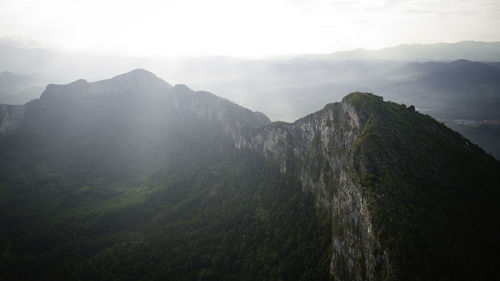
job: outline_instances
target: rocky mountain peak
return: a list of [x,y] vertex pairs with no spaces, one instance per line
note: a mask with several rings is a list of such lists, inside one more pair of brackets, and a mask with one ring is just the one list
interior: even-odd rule
[[[246,157],[266,158],[276,175],[282,174],[311,197],[311,203],[331,221],[331,243],[313,250],[330,256],[330,272],[334,280],[492,280],[498,266],[498,233],[500,164],[474,144],[430,117],[419,113],[412,107],[384,101],[382,97],[368,93],[356,92],[292,123],[270,122],[265,115],[250,110],[208,92],[193,91],[184,85],[171,86],[147,70],[135,70],[110,79],[91,83],[79,80],[67,85],[49,85],[40,99],[23,107],[0,106],[0,131],[19,130],[19,134],[5,135],[3,148],[6,156],[17,148],[23,164],[39,159],[45,168],[46,159],[52,160],[55,168],[72,173],[85,184],[91,174],[106,180],[113,171],[120,179],[129,171],[139,171],[146,166],[157,172],[158,165],[180,150],[194,155],[219,150],[224,154],[234,154],[230,166]],[[227,146],[202,146],[200,150],[190,151],[195,143],[202,143],[211,136],[214,143],[227,142]],[[5,158],[2,167],[11,167],[10,171],[21,170],[9,158]],[[250,207],[241,214],[260,217],[258,208]],[[34,181],[34,189],[43,193],[47,190],[39,188],[38,181]],[[303,211],[303,206],[297,205],[293,217]],[[211,200],[218,196],[216,192],[209,192]],[[213,173],[201,170],[211,178],[216,178]],[[59,189],[54,189],[55,198],[60,198]],[[222,169],[220,176],[226,176],[228,169]],[[206,163],[187,159],[201,166]],[[193,178],[189,172],[182,180]],[[169,198],[173,189],[165,190]],[[172,167],[179,164],[173,157]],[[114,215],[105,225],[116,220]],[[33,160],[32,155],[42,155]],[[235,198],[231,192],[227,198]],[[209,153],[207,159],[214,161]],[[284,232],[287,241],[289,232]]]
[[56,85],[52,84],[48,85],[46,89],[41,96],[41,100],[49,98],[58,98],[65,97],[80,98],[84,96],[111,95],[115,94],[124,95],[151,95],[164,94],[172,90],[172,86],[149,71],[141,69],[137,69],[127,73],[116,76],[111,79],[94,82],[90,83],[85,80],[81,79],[66,85]]
[[176,84],[174,87],[175,91],[176,91],[180,93],[191,93],[194,91],[191,89],[186,85],[184,84]]
[[169,84],[151,72],[144,69],[136,69],[129,72],[115,76],[111,80],[118,82],[122,82],[126,81],[129,83],[140,83],[138,82],[147,83],[160,83],[165,85]]
[[[393,278],[405,280],[418,279],[413,276],[433,276],[432,270],[416,271],[412,268],[422,268],[431,262],[452,268],[455,261],[449,260],[449,256],[456,254],[456,247],[495,240],[488,234],[489,224],[476,220],[480,213],[485,214],[499,212],[495,200],[476,202],[476,198],[487,198],[489,193],[500,193],[494,183],[499,182],[498,174],[500,164],[469,141],[430,117],[416,112],[413,107],[383,101],[382,97],[367,93],[356,92],[344,97],[341,102],[329,104],[322,109],[293,123],[275,122],[246,134],[237,135],[235,145],[240,148],[254,150],[280,165],[282,173],[298,177],[304,191],[314,193],[318,204],[328,209],[333,218],[331,271],[336,280],[389,280]],[[449,234],[458,225],[483,229],[475,236],[449,238]],[[421,246],[440,250],[439,254],[425,253],[414,254]],[[480,205],[482,210],[471,210],[462,206]],[[431,226],[437,224],[448,225],[437,230]],[[439,217],[422,216],[438,211]],[[463,268],[463,273],[472,274],[473,270]],[[480,268],[479,264],[471,260],[475,267]],[[469,258],[460,256],[459,262]],[[425,245],[421,241],[433,241]],[[481,177],[481,183],[475,181]],[[456,214],[461,214],[457,221]]]

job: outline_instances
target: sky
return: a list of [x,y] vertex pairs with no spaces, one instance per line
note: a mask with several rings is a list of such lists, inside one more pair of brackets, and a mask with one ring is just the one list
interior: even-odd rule
[[166,0],[162,1],[144,0],[139,1],[119,0],[87,0],[83,1],[59,0],[30,1],[25,0],[0,0],[0,38],[16,42],[24,47],[37,47],[73,51],[85,51],[126,55],[155,57],[221,55],[240,57],[267,57],[271,56],[330,52],[360,48],[375,49],[402,44],[419,43],[456,42],[466,40],[489,41],[500,41],[500,1],[496,0],[350,0]]

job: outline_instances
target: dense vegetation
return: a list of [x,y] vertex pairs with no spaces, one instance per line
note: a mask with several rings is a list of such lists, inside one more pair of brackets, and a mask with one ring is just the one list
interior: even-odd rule
[[[92,84],[82,80],[63,86],[49,86],[40,99],[27,103],[23,121],[16,130],[0,136],[0,280],[329,280],[332,272],[338,280],[367,278],[368,266],[384,266],[384,275],[399,280],[498,280],[500,219],[500,163],[478,147],[430,117],[415,112],[415,107],[383,102],[382,98],[366,93],[354,93],[344,98],[354,109],[361,128],[344,125],[348,119],[342,103],[328,104],[323,111],[333,110],[334,118],[326,121],[326,127],[337,132],[338,144],[328,139],[334,150],[324,153],[318,125],[306,156],[300,161],[291,151],[304,149],[291,135],[284,141],[275,142],[278,150],[287,152],[287,175],[281,173],[277,163],[265,159],[260,152],[235,148],[231,133],[254,134],[269,121],[266,117],[208,93],[194,92],[185,87],[172,87],[152,74],[141,70]],[[298,180],[301,164],[315,183],[322,179],[327,188],[346,191],[342,202],[345,212],[331,213],[318,206],[317,195],[303,190]],[[362,251],[348,266],[344,256],[371,245],[383,254],[384,262],[364,260],[373,250]],[[340,185],[337,172],[341,169],[362,193],[348,194],[352,187]],[[321,111],[297,121],[307,127],[307,122],[322,124]],[[284,131],[291,124],[280,122],[264,128],[277,139],[272,129]],[[343,149],[342,135],[358,135],[351,148]],[[354,199],[367,205],[369,211],[359,216]],[[376,245],[360,239],[365,230],[376,238]],[[371,220],[368,227],[355,221],[365,218]],[[342,255],[334,256],[337,249],[346,250]],[[342,161],[329,162],[332,154]]]
[[[90,98],[78,102],[57,100],[44,105],[44,100],[32,102],[23,125],[16,133],[0,138],[0,280],[329,280],[331,220],[325,210],[315,207],[313,195],[302,192],[295,178],[282,176],[278,168],[253,152],[235,150],[230,138],[225,135],[217,124],[173,109],[155,100],[158,110],[143,98],[118,101],[109,96],[109,100]],[[49,112],[44,106],[53,106]]]
[[361,114],[365,125],[354,149],[358,180],[368,199],[375,226],[383,246],[389,249],[389,257],[396,263],[395,275],[404,280],[494,280],[500,278],[497,270],[500,266],[498,236],[500,232],[500,206],[497,201],[500,196],[500,163],[478,147],[430,117],[415,112],[413,107],[385,102],[379,97],[369,94],[358,93],[347,96]]

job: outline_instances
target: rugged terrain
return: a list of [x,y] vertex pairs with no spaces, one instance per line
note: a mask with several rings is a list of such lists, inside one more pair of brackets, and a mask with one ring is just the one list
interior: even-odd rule
[[497,264],[495,234],[499,232],[498,224],[490,222],[498,220],[499,209],[496,200],[499,190],[499,163],[469,141],[428,116],[415,112],[415,108],[383,101],[381,97],[365,93],[351,93],[339,103],[329,104],[322,110],[291,123],[273,123],[236,140],[236,145],[257,151],[279,163],[282,172],[297,175],[304,190],[312,192],[320,205],[328,209],[333,218],[331,271],[336,280],[379,280],[480,279],[484,276],[495,276],[493,264]]
[[264,114],[251,111],[207,92],[196,92],[183,85],[172,86],[147,71],[136,70],[107,80],[91,83],[79,80],[67,85],[49,85],[40,98],[23,106],[0,106],[0,153],[1,267],[2,277],[11,280],[154,280],[167,278],[181,280],[490,280],[498,278],[499,255],[497,238],[500,233],[498,196],[500,192],[500,163],[474,144],[430,117],[416,112],[414,107],[387,102],[375,95],[357,92],[293,123],[271,122]]

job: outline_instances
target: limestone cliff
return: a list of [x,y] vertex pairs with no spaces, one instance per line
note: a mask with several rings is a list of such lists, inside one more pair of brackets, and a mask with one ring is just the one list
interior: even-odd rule
[[[428,116],[415,112],[414,108],[383,101],[381,97],[365,93],[354,93],[345,97],[341,102],[327,105],[324,109],[291,123],[275,122],[258,129],[242,129],[233,133],[236,148],[258,151],[279,165],[283,173],[298,177],[305,191],[314,193],[318,204],[328,209],[332,217],[332,253],[330,271],[335,280],[426,280],[438,276],[444,280],[453,280],[458,278],[473,279],[481,272],[487,271],[494,262],[495,251],[490,249],[486,252],[477,249],[484,247],[483,243],[495,243],[494,233],[499,233],[499,228],[476,218],[498,214],[498,206],[493,199],[499,192],[498,188],[500,164],[478,147]],[[472,227],[478,230],[479,234],[465,235],[461,229]],[[469,268],[458,266],[467,260],[471,263]],[[476,258],[469,257],[466,251],[473,251]],[[486,265],[478,260],[487,260]]]
[[[33,139],[42,144],[34,155],[69,155],[77,151],[94,151],[94,142],[106,145],[104,151],[117,148],[122,163],[129,162],[159,163],[161,159],[155,157],[168,140],[174,143],[176,133],[186,130],[199,130],[209,127],[216,133],[223,132],[232,137],[236,148],[257,152],[278,165],[283,173],[300,181],[304,192],[313,193],[317,207],[328,209],[332,220],[331,249],[317,249],[331,253],[330,272],[335,280],[498,280],[499,257],[500,213],[500,163],[455,132],[428,116],[415,112],[414,108],[383,101],[381,97],[365,93],[352,93],[338,103],[328,104],[324,109],[291,123],[279,122],[270,123],[265,115],[247,109],[207,92],[195,92],[182,85],[172,86],[147,71],[137,70],[108,80],[90,83],[82,80],[66,85],[49,85],[40,98],[23,106],[0,106],[0,135],[20,129],[19,138]],[[106,136],[88,141],[81,141],[89,136]],[[80,164],[80,157],[72,157],[75,164]],[[29,142],[19,142],[31,150]],[[41,135],[40,128],[48,129]]]
[[341,103],[329,104],[322,110],[290,124],[281,122],[276,122],[265,127],[248,136],[238,136],[235,140],[235,145],[239,148],[249,148],[253,150],[262,152],[267,158],[277,161],[281,168],[282,172],[297,173],[305,191],[315,193],[318,203],[329,210],[333,218],[331,271],[336,280],[385,280],[390,271],[388,259],[374,233],[366,200],[359,185],[353,177],[354,164],[353,159],[353,146],[360,134],[363,125],[358,114],[347,97]]

